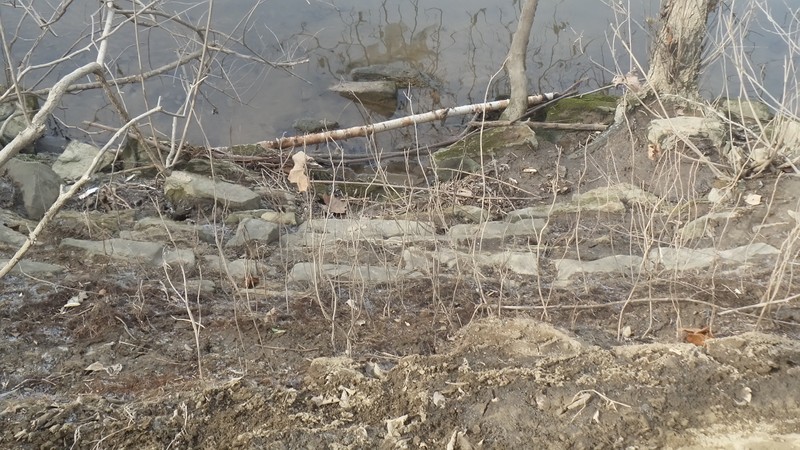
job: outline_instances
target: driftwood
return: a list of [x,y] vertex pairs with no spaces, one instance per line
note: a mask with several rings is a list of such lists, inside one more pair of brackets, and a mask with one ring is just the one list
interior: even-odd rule
[[[374,124],[299,136],[294,136],[259,142],[255,144],[266,150],[275,149],[286,149],[317,144],[329,141],[342,140],[358,137],[363,137],[376,133],[444,119],[451,116],[474,114],[480,114],[490,111],[502,110],[508,106],[510,100],[500,100],[491,102],[467,105],[449,108],[444,108],[424,113],[404,117]],[[557,99],[564,94],[558,93],[547,93],[528,97],[528,105],[533,106]],[[226,148],[214,148],[213,150],[225,152]]]

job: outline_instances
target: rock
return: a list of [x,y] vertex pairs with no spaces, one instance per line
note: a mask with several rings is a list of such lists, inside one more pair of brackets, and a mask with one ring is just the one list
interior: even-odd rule
[[234,162],[220,159],[215,159],[213,162],[204,158],[195,158],[179,164],[175,167],[178,170],[213,178],[223,181],[236,182],[246,179],[250,176],[247,170]]
[[309,283],[321,278],[324,279],[335,279],[341,281],[376,283],[387,283],[395,281],[402,278],[416,278],[420,276],[418,273],[390,266],[382,266],[345,265],[331,264],[318,264],[311,262],[295,263],[288,276],[289,280],[296,283]]
[[0,245],[3,245],[11,247],[15,249],[20,247],[27,239],[26,235],[18,232],[4,225],[0,224]]
[[195,225],[179,222],[164,218],[156,217],[146,217],[136,222],[133,226],[133,230],[120,232],[120,238],[143,241],[148,240],[167,242],[173,241],[193,245],[200,241],[211,244],[215,244],[215,236],[212,228],[207,226]]
[[[16,111],[16,104],[9,102],[5,103],[0,103],[0,121],[5,121],[8,118]],[[0,89],[5,89],[6,86],[0,85]]]
[[274,269],[259,261],[251,259],[239,259],[228,262],[222,260],[218,255],[207,255],[203,257],[203,265],[204,269],[216,274],[223,275],[229,274],[234,280],[240,281],[255,277],[268,277],[276,275]]
[[435,152],[432,159],[432,164],[440,181],[444,181],[460,177],[464,173],[479,173],[483,170],[479,163],[488,156],[500,151],[527,153],[534,151],[539,147],[535,132],[525,125],[515,124],[508,126],[487,129],[482,133],[472,134],[464,139]]
[[174,284],[180,293],[187,295],[189,299],[196,299],[198,295],[210,295],[214,293],[216,289],[216,285],[213,281],[204,279],[188,279],[185,283],[179,282]]
[[293,128],[300,133],[316,133],[339,128],[338,122],[332,121],[325,119],[303,118],[299,118],[293,124]]
[[[55,172],[65,180],[76,180],[83,176],[99,153],[100,149],[92,145],[77,141],[71,141],[52,166],[53,171]],[[115,159],[115,155],[105,151],[97,168],[97,172],[111,165]]]
[[254,210],[235,211],[228,214],[224,219],[224,223],[227,225],[237,225],[242,220],[246,218],[260,218],[264,214],[272,210],[266,209],[256,209]]
[[344,97],[363,105],[368,108],[381,114],[387,116],[392,114],[397,108],[397,87],[395,83],[391,81],[365,81],[363,82],[343,82],[330,88],[331,91],[335,92]]
[[727,250],[720,251],[715,248],[694,249],[688,248],[678,248],[664,247],[652,249],[647,257],[652,265],[659,265],[664,269],[670,271],[681,271],[695,269],[701,269],[713,266],[716,262],[725,263],[745,263],[754,257],[776,255],[780,253],[779,249],[764,243],[754,243]]
[[576,97],[560,99],[551,106],[547,107],[546,118],[546,122],[567,123],[598,123],[609,124],[613,121],[618,99],[615,97],[597,93]]
[[162,257],[164,250],[164,245],[160,243],[136,241],[116,238],[100,241],[95,241],[66,238],[61,241],[59,247],[63,249],[81,250],[92,256],[107,256],[113,259],[125,261],[133,260],[139,262],[159,266],[162,264]]
[[783,115],[778,115],[767,128],[766,132],[773,146],[779,149],[779,153],[784,155],[788,160],[794,160],[800,157],[800,121],[795,120]]
[[546,221],[541,219],[525,219],[513,223],[492,221],[479,224],[461,224],[451,227],[446,233],[448,237],[460,243],[478,241],[485,244],[492,243],[499,243],[519,237],[526,237],[531,242],[535,242],[538,238],[538,236],[545,226]]
[[[34,261],[23,259],[17,263],[10,273],[13,274],[40,275],[51,275],[63,273],[65,269],[61,266],[48,263]],[[4,259],[0,258],[0,268],[5,266],[8,263],[9,259]]]
[[17,214],[11,211],[0,209],[0,224],[4,225],[14,230],[24,232],[26,233],[29,229],[32,230],[37,225],[36,221],[31,220],[24,218]]
[[239,210],[256,209],[260,206],[261,200],[257,194],[248,188],[227,182],[219,181],[200,175],[179,171],[173,171],[171,175],[167,177],[164,183],[165,196],[174,204],[206,205],[215,201],[220,207],[232,210]]
[[288,211],[284,212],[271,211],[267,211],[260,216],[262,220],[282,225],[293,226],[297,225],[297,217],[295,212]]
[[499,271],[508,270],[519,275],[538,275],[538,258],[534,252],[521,252],[505,251],[497,253],[474,253],[460,252],[448,249],[444,249],[437,251],[430,251],[414,248],[406,248],[402,254],[403,268],[412,272],[418,272],[430,275],[441,273],[442,269],[449,270],[455,268],[462,269],[473,265],[481,267],[490,267]]
[[451,207],[446,209],[445,213],[463,221],[474,223],[480,223],[486,221],[490,218],[490,212],[480,207],[472,205],[462,205],[456,204]]
[[[0,135],[0,144],[4,145],[10,142],[27,127],[27,122],[22,114],[14,114],[0,121],[0,127],[4,131]],[[29,144],[22,149],[21,153],[34,153],[34,144]]]
[[710,148],[717,150],[721,149],[725,140],[725,129],[723,125],[718,119],[709,117],[697,117],[686,116],[663,119],[656,119],[651,121],[648,128],[648,140],[651,145],[657,145],[662,153],[667,151],[680,150],[677,145],[687,139],[702,150]]
[[227,242],[226,247],[233,247],[242,246],[251,243],[269,244],[278,240],[280,233],[280,226],[274,223],[258,219],[246,218],[239,223],[235,236]]
[[255,188],[255,191],[273,208],[282,210],[288,207],[294,208],[297,200],[293,193],[285,190],[260,186]]
[[177,249],[173,250],[168,250],[164,251],[161,259],[161,263],[169,268],[173,268],[182,267],[185,272],[193,268],[194,270],[196,259],[194,251],[187,249]]
[[769,108],[764,103],[757,101],[752,101],[745,99],[725,99],[720,103],[719,108],[729,119],[744,121],[755,121],[765,123],[771,120],[773,115]]
[[733,210],[714,213],[710,213],[688,222],[680,231],[681,239],[685,241],[693,239],[705,237],[714,237],[714,232],[713,228],[722,223],[723,224],[729,220],[737,217],[742,214],[742,210]]
[[361,219],[312,219],[300,225],[298,233],[314,232],[327,235],[334,239],[339,239],[348,241],[378,239],[387,239],[393,237],[426,236],[431,236],[435,234],[434,226],[424,222],[405,220]]
[[658,197],[628,183],[621,183],[615,185],[597,188],[581,194],[575,194],[570,202],[557,203],[552,205],[544,205],[520,209],[509,212],[506,217],[506,221],[513,222],[528,218],[545,218],[553,215],[582,212],[595,212],[620,213],[626,210],[625,204],[633,203],[648,206],[658,205],[659,201]]
[[408,86],[423,87],[431,87],[440,84],[432,77],[406,64],[398,62],[390,64],[378,64],[355,68],[350,73],[351,78],[355,81],[390,81],[403,88]]
[[634,275],[638,272],[643,260],[643,257],[632,255],[614,255],[592,261],[584,261],[569,259],[560,259],[555,261],[555,265],[558,272],[556,280],[556,285],[560,287],[565,287],[569,285],[568,281],[573,275],[578,274],[616,273],[627,275]]
[[83,211],[67,210],[61,209],[53,221],[58,227],[65,230],[65,232],[73,235],[77,234],[89,236],[95,238],[107,238],[115,236],[122,229],[130,229],[134,227],[135,211],[133,210],[114,211],[106,213],[95,211]]
[[53,204],[60,194],[61,178],[48,166],[43,163],[24,161],[13,157],[0,171],[0,176],[6,176],[18,187],[22,194],[23,207],[28,218],[38,220],[42,218],[49,207]]

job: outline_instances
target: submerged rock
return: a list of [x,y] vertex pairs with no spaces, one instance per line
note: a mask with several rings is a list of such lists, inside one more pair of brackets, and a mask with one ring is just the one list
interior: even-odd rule
[[397,108],[397,87],[395,83],[391,81],[365,81],[363,82],[343,82],[330,88],[331,91],[335,92],[344,97],[364,105],[366,107],[383,115],[388,116],[395,112]]
[[293,128],[300,133],[315,133],[339,128],[339,124],[338,122],[325,119],[303,118],[294,121]]

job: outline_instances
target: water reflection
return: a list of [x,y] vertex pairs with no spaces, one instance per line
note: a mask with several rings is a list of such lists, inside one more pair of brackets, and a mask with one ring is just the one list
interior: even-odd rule
[[[290,67],[278,68],[228,55],[218,55],[196,106],[199,116],[190,129],[190,141],[215,145],[258,141],[294,133],[291,124],[299,117],[327,118],[349,127],[381,118],[326,89],[333,84],[348,79],[354,67],[401,62],[437,81],[426,87],[410,86],[400,92],[400,115],[439,107],[478,102],[508,93],[507,81],[500,71],[519,14],[520,0],[488,2],[484,0],[384,0],[379,3],[368,0],[317,1],[270,0],[255,4],[238,0],[216,0],[212,23],[220,30],[242,40],[240,44],[229,43],[237,51],[272,61],[289,61],[309,57],[309,62]],[[624,73],[634,66],[630,52],[645,66],[651,19],[658,16],[658,0],[630,2],[630,14],[616,3],[563,0],[552,2],[540,2],[529,47],[528,70],[531,91],[548,92],[562,89],[579,79],[586,79],[586,90],[607,84],[615,73]],[[142,29],[138,45],[130,34],[114,40],[109,65],[118,77],[149,70],[176,58],[176,52],[185,45],[196,48],[191,36],[178,37],[155,28]],[[58,58],[75,46],[87,44],[98,2],[91,0],[75,0],[54,30],[58,38],[47,37],[30,58],[31,65]],[[177,110],[183,103],[197,67],[185,67],[154,78],[144,87],[135,84],[119,87],[133,116],[160,97],[167,108]],[[761,65],[765,85],[783,87],[781,61],[789,45],[771,33],[746,33],[740,42],[753,48],[751,57]],[[102,104],[100,92],[69,96],[57,115],[64,124],[77,124],[86,119],[115,125],[114,118]],[[386,147],[436,140],[453,132],[465,118],[447,120],[378,137],[379,146]],[[720,81],[726,79],[734,96],[738,90],[730,67],[711,64],[702,85],[709,98],[720,95]],[[35,89],[56,79],[94,55],[87,54],[49,70],[38,71],[25,79],[25,88]],[[206,3],[164,2],[162,6],[197,24],[205,23]],[[25,57],[40,29],[29,17],[25,19],[13,47],[17,61]],[[25,13],[5,3],[0,8],[5,29],[13,29]],[[790,23],[789,7],[784,4],[775,16]],[[362,151],[366,142],[345,143],[346,151]],[[166,134],[172,120],[164,118],[154,122]],[[747,8],[747,2],[739,2],[737,8]],[[715,36],[716,41],[725,44],[723,36]]]

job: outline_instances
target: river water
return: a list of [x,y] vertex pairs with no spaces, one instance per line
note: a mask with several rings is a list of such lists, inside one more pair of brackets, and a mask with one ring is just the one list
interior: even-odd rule
[[[293,66],[279,69],[229,55],[216,58],[196,106],[197,115],[188,131],[194,144],[224,145],[257,141],[294,133],[292,123],[300,117],[325,118],[349,127],[386,118],[362,109],[327,89],[347,78],[353,67],[402,61],[440,81],[436,92],[411,90],[401,93],[397,116],[435,106],[451,106],[477,102],[508,93],[507,84],[501,70],[517,20],[521,0],[490,2],[482,0],[330,0],[266,0],[256,4],[239,0],[215,0],[211,9],[212,27],[230,34],[231,41],[217,36],[217,41],[240,52]],[[604,1],[562,0],[539,3],[529,47],[527,66],[531,92],[556,92],[583,78],[582,91],[607,85],[615,73],[624,73],[638,65],[646,71],[648,41],[657,34],[658,0],[633,1],[614,7]],[[140,66],[150,69],[175,59],[183,48],[196,49],[192,33],[174,34],[144,27],[136,38],[127,27],[112,39],[108,65],[119,78],[136,72]],[[760,27],[726,46],[742,45],[743,53],[749,56],[759,85],[767,86],[777,104],[784,99],[786,61],[797,61],[797,54],[787,57],[792,40],[798,45],[797,34],[788,36],[789,41],[771,31],[766,12],[755,9],[749,23]],[[95,0],[76,0],[32,52],[31,63],[41,63],[59,57],[77,45],[86,45],[93,26],[98,27]],[[144,88],[137,84],[121,86],[119,91],[133,115],[160,98],[165,107],[178,112],[194,75],[190,68],[171,71],[151,80]],[[110,107],[101,100],[100,90],[67,97],[58,113],[63,128],[89,120],[115,125]],[[0,12],[6,34],[18,34],[12,53],[18,62],[32,46],[39,29],[22,7],[3,2]],[[728,66],[716,62],[702,78],[703,95],[710,98],[739,95],[740,84]],[[49,71],[44,69],[30,72],[22,83],[27,87],[42,87],[95,55],[90,51]],[[204,24],[209,13],[208,2],[164,2],[163,9],[177,12],[193,23]],[[783,27],[795,26],[800,0],[769,2],[771,14]],[[726,6],[712,24],[712,39],[724,41],[718,29],[729,17],[743,22],[750,2],[739,2],[733,7]],[[428,135],[446,135],[459,121],[450,119],[446,125],[432,124],[421,131]],[[165,134],[172,120],[163,116],[154,122]],[[34,8],[45,18],[51,13],[43,3],[33,2]],[[406,133],[391,138],[399,142],[417,138]],[[745,85],[747,92],[761,94],[759,86]],[[714,58],[717,54],[709,48],[707,58]],[[350,143],[348,148],[357,151],[358,143]],[[795,72],[788,77],[797,84]]]

